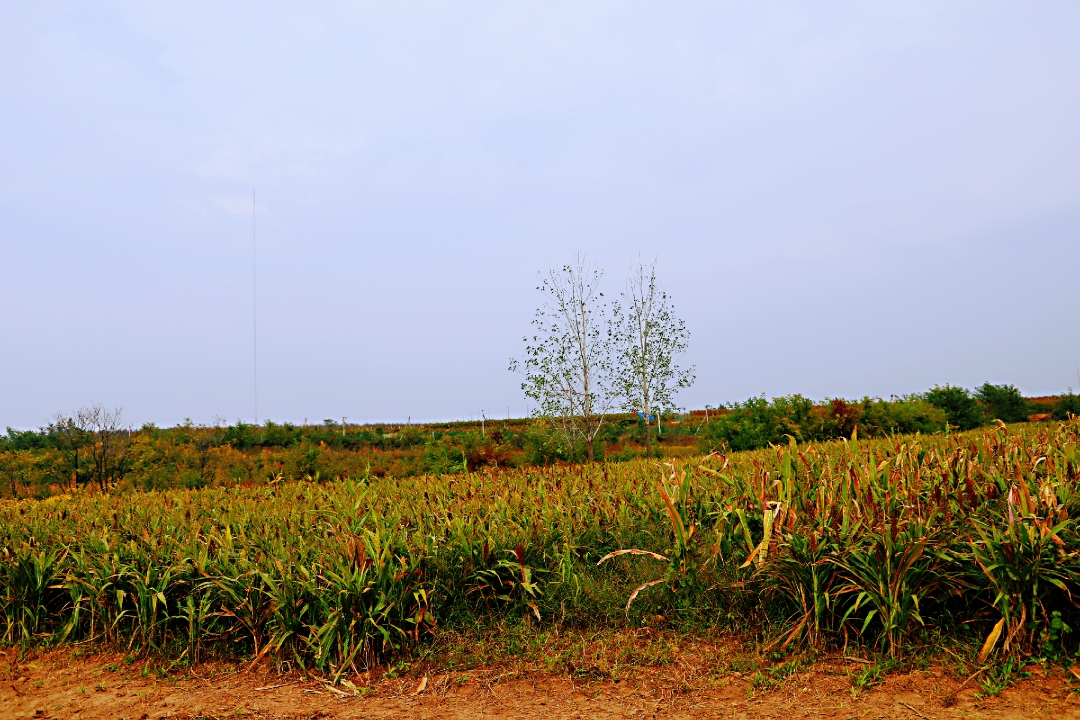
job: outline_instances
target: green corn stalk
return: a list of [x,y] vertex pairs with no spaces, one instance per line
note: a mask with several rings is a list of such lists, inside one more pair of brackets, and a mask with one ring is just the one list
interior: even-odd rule
[[766,581],[791,603],[801,610],[794,628],[785,639],[784,648],[804,632],[809,636],[811,644],[821,645],[827,632],[833,629],[832,623],[842,591],[838,582],[838,567],[836,561],[838,544],[830,534],[813,532],[809,536],[789,535],[780,544],[779,550],[765,572]]
[[59,610],[60,596],[55,590],[61,589],[58,583],[66,552],[60,547],[37,548],[25,545],[16,552],[4,547],[5,565],[8,569],[4,584],[3,610],[5,642],[31,641],[48,632],[51,615]]
[[[992,523],[977,519],[975,526],[976,536],[970,542],[969,582],[983,589],[991,604],[1004,620],[1004,639],[1002,646],[1006,651],[1028,652],[1034,649],[1034,639],[1038,626],[1049,627],[1051,609],[1071,605],[1074,591],[1080,589],[1080,552],[1066,549],[1064,538],[1075,537],[1075,521],[1056,508],[1042,508],[1046,515],[1038,517],[1036,502],[1029,493],[1013,489],[1006,512]],[[1051,517],[1056,515],[1061,520],[1056,524]]]
[[843,582],[839,594],[852,594],[854,598],[841,618],[841,623],[858,616],[861,609],[866,609],[859,632],[864,635],[875,619],[881,627],[881,638],[891,658],[900,657],[903,638],[912,623],[925,624],[923,614],[927,601],[940,600],[955,590],[946,569],[946,559],[934,546],[934,538],[922,527],[915,526],[895,536],[889,526],[881,536],[870,536],[860,545],[849,549],[836,559]]

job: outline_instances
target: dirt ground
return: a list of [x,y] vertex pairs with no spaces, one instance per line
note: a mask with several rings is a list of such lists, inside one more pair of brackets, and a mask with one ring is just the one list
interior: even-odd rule
[[153,660],[126,658],[113,652],[82,656],[67,648],[17,659],[14,649],[0,657],[0,719],[58,718],[148,720],[152,718],[287,718],[302,719],[365,718],[542,718],[549,720],[564,718],[859,718],[1080,718],[1080,699],[1071,691],[1076,680],[1059,669],[1028,668],[1032,675],[992,697],[983,697],[977,684],[936,668],[890,674],[870,689],[856,690],[851,676],[866,664],[840,657],[817,661],[779,681],[766,683],[738,672],[678,674],[678,667],[625,669],[618,679],[586,677],[505,667],[486,667],[469,671],[404,677],[352,675],[336,688],[318,679],[264,667],[254,668],[210,662],[189,670],[156,665]]

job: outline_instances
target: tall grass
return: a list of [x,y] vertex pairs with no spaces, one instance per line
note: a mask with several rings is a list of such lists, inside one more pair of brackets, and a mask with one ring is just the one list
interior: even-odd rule
[[645,461],[402,478],[282,483],[243,488],[65,496],[0,503],[0,638],[7,644],[45,644],[92,640],[197,662],[211,652],[318,668],[335,676],[387,660],[443,627],[463,627],[506,616],[579,625],[638,624],[657,615],[688,627],[737,626],[788,644],[864,643],[896,657],[926,632],[971,636],[973,653],[994,627],[986,652],[1029,654],[1068,641],[1080,597],[1080,545],[1077,534],[1080,421],[1004,427],[949,436],[916,436],[799,446],[794,442],[764,450],[662,465]]

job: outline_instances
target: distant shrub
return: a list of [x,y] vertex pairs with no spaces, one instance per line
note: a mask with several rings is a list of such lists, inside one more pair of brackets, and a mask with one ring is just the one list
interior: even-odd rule
[[702,428],[698,437],[698,448],[705,453],[721,446],[731,451],[751,450],[787,442],[788,435],[800,442],[821,442],[841,438],[850,438],[856,427],[862,436],[940,432],[946,425],[946,413],[925,400],[913,399],[889,402],[879,399],[864,398],[860,403],[850,403],[841,399],[830,399],[818,404],[800,395],[790,395],[767,401],[763,396],[727,406],[725,413]]
[[812,400],[801,395],[797,394],[775,398],[767,405],[766,416],[769,426],[769,442],[776,444],[785,441],[787,436],[794,437],[797,441],[804,442],[819,440],[827,431],[820,415],[815,413],[815,405]]
[[32,430],[20,431],[7,426],[6,436],[0,435],[0,448],[12,450],[35,450],[55,447],[55,438],[44,432],[36,432]]
[[278,424],[268,420],[263,427],[261,435],[259,438],[259,444],[264,447],[291,447],[299,444],[301,440],[301,434],[298,429],[290,423]]
[[409,426],[400,430],[398,434],[398,443],[400,447],[405,448],[417,447],[426,445],[429,439],[428,434],[415,426]]
[[542,422],[534,422],[529,425],[524,434],[523,441],[525,456],[525,463],[531,465],[547,465],[562,461],[568,461],[584,455],[584,448],[580,448],[577,453],[568,448],[553,428]]
[[445,475],[465,472],[465,456],[464,451],[442,438],[428,441],[423,452],[423,463],[426,473],[434,475]]
[[930,433],[942,431],[947,421],[947,416],[945,411],[925,400],[911,399],[888,402],[881,399],[873,399],[866,397],[859,405],[860,434],[868,436],[897,434]]
[[827,408],[823,408],[824,422],[828,424],[833,433],[834,437],[850,438],[858,424],[862,414],[862,408],[856,403],[850,403],[846,400],[837,398],[827,401]]
[[996,385],[986,382],[976,390],[974,396],[983,406],[984,415],[989,419],[997,419],[1009,423],[1026,421],[1031,411],[1031,405],[1014,385]]
[[1052,413],[1055,420],[1063,420],[1068,419],[1069,415],[1080,416],[1080,395],[1074,394],[1071,387],[1067,393],[1061,395],[1055,400]]
[[921,398],[944,411],[949,424],[963,430],[969,430],[981,426],[983,422],[983,414],[978,402],[966,388],[946,384],[945,386],[936,386],[932,389],[922,394]]
[[729,411],[705,426],[699,435],[698,444],[703,451],[709,451],[717,447],[723,446],[732,451],[748,450],[766,447],[769,443],[778,441],[775,425],[768,401],[763,397],[752,398],[743,403],[734,403],[728,406]]
[[[238,449],[247,449],[255,446],[258,444],[260,428],[256,425],[251,425],[238,421],[236,425],[228,427],[224,435],[224,442]],[[155,429],[151,427],[150,431],[152,434]]]

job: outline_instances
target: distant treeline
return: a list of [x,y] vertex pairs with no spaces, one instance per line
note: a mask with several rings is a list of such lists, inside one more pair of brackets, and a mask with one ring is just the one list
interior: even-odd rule
[[1070,391],[1060,396],[1026,399],[1015,386],[985,383],[974,391],[951,385],[938,386],[926,392],[886,400],[870,398],[855,402],[837,398],[817,403],[800,395],[785,396],[768,401],[763,396],[720,408],[717,418],[701,431],[699,446],[702,450],[717,448],[733,450],[749,450],[786,442],[789,435],[800,442],[817,442],[859,436],[874,436],[971,430],[998,420],[1008,423],[1055,419],[1064,420],[1071,415],[1080,415],[1080,396]]
[[[417,425],[342,425],[332,421],[304,426],[274,423],[209,426],[188,423],[168,429],[147,424],[137,430],[123,427],[118,414],[97,407],[58,417],[51,425],[35,431],[8,430],[0,439],[0,496],[41,496],[88,486],[103,490],[193,488],[343,477],[400,476],[470,472],[487,467],[518,467],[583,461],[585,448],[564,446],[549,421],[543,418]],[[717,450],[749,450],[787,442],[788,435],[800,442],[817,442],[843,438],[968,430],[999,420],[1012,423],[1080,415],[1080,396],[1071,392],[1055,397],[1025,398],[1014,386],[985,384],[974,391],[947,385],[927,392],[884,400],[871,398],[855,401],[831,398],[818,403],[799,394],[766,400],[764,396],[707,410],[664,416],[651,420],[657,458]],[[622,414],[610,416],[596,439],[596,459],[616,462],[644,455],[645,419]]]

